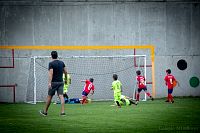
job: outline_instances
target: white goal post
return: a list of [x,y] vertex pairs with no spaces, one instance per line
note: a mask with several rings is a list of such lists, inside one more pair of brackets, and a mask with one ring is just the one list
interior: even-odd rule
[[[61,59],[65,64],[68,71],[72,78],[72,83],[69,88],[68,94],[70,98],[81,98],[81,94],[84,84],[79,81],[85,79],[94,78],[95,92],[94,96],[92,98],[95,100],[109,100],[113,99],[113,92],[111,89],[111,85],[113,80],[112,77],[113,73],[118,74],[120,82],[122,82],[123,90],[122,94],[126,95],[135,99],[135,93],[137,89],[136,80],[136,71],[140,69],[145,78],[147,77],[146,66],[146,55],[116,55],[112,56],[81,56],[59,57],[60,61]],[[48,88],[47,90],[48,74],[48,62],[52,61],[50,56],[35,56],[31,57],[29,74],[27,90],[26,95],[26,102],[35,104],[41,101],[45,101],[47,94]],[[138,63],[138,67],[135,67],[134,64],[134,57]],[[142,100],[146,101],[146,93],[142,97],[141,95]],[[143,65],[145,67],[139,67],[139,66]]]

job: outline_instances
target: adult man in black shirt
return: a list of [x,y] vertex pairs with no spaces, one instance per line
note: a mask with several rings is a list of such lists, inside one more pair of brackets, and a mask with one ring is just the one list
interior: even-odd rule
[[53,61],[49,63],[49,69],[48,67],[49,72],[48,77],[49,77],[48,82],[48,94],[46,103],[45,108],[45,109],[40,111],[40,114],[47,116],[48,109],[51,103],[52,98],[55,94],[56,90],[61,102],[61,111],[60,115],[64,116],[65,115],[64,108],[64,104],[63,89],[63,84],[64,86],[63,79],[63,73],[64,73],[66,78],[64,79],[67,79],[67,71],[64,62],[61,61],[57,59],[58,55],[56,51],[52,51],[51,54],[52,59]]

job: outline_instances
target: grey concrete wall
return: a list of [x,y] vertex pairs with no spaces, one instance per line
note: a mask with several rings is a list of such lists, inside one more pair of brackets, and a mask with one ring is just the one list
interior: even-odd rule
[[[168,67],[172,69],[172,73],[176,76],[180,83],[181,87],[174,89],[174,96],[200,96],[200,87],[194,88],[190,87],[189,83],[189,79],[193,76],[200,78],[200,72],[198,68],[200,65],[200,51],[199,53],[200,45],[200,3],[164,2],[127,2],[121,3],[107,2],[72,3],[50,3],[52,4],[44,3],[40,4],[36,3],[27,3],[23,4],[6,2],[4,3],[0,3],[0,45],[138,45],[153,44],[155,47],[155,61],[156,93],[156,97],[164,97],[168,93],[164,81],[165,71]],[[0,84],[10,84],[17,83],[16,101],[20,102],[25,101],[25,95],[27,90],[30,65],[30,57],[36,55],[49,55],[51,51],[19,51],[15,50],[15,64],[16,68],[12,69],[0,69]],[[133,54],[133,51],[66,51],[59,51],[60,56],[77,55],[105,55],[128,54]],[[179,70],[176,65],[177,61],[181,59],[187,60],[188,68],[183,71]],[[138,50],[136,54],[145,54],[149,55],[149,51]],[[147,79],[152,80],[149,73]],[[151,84],[148,87],[151,92]],[[147,68],[149,72],[151,69]]]

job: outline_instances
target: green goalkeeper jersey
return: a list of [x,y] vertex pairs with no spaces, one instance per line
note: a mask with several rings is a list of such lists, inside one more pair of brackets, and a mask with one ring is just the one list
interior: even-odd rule
[[114,81],[112,83],[112,89],[114,90],[114,94],[115,93],[121,92],[121,87],[122,85],[120,81],[118,80]]
[[[69,84],[71,84],[71,78],[69,74],[67,74],[67,79],[65,79],[65,74],[63,74],[64,85],[63,89],[65,94],[66,93],[68,92]],[[66,81],[66,82],[65,83],[65,81]]]
[[129,100],[126,96],[122,95],[121,96],[121,100],[124,106],[125,105],[127,106],[130,105],[130,101]]
[[[67,85],[71,84],[71,78],[69,74],[67,74],[67,79],[65,78],[65,74],[63,74],[63,79],[65,84],[67,84]],[[66,79],[68,81],[65,83]]]

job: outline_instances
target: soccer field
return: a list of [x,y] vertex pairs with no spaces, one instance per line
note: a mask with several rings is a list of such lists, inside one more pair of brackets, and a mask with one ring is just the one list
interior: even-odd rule
[[59,116],[60,105],[51,104],[47,117],[41,116],[38,111],[44,107],[44,103],[40,103],[35,105],[25,104],[0,104],[0,129],[1,133],[11,132],[28,133],[44,132],[48,133],[55,132],[61,132],[66,133],[73,132],[84,133],[82,132],[100,133],[98,132],[105,133],[110,132],[117,133],[128,132],[126,133],[145,132],[143,133],[152,132],[198,132],[200,129],[200,98],[175,98],[175,104],[164,103],[165,99],[154,100],[154,101],[141,102],[136,106],[124,106],[121,108],[119,108],[112,106],[113,102],[93,102],[90,104],[85,105],[75,104],[65,104],[66,116]]

